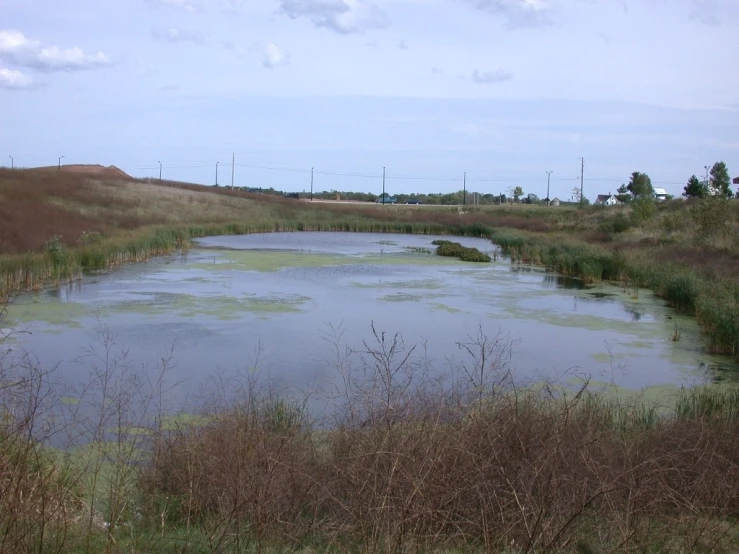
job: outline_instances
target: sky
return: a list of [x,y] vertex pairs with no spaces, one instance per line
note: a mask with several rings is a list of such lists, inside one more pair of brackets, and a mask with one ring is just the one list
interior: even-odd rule
[[315,190],[381,191],[383,167],[389,193],[460,191],[466,173],[467,189],[498,194],[520,184],[524,192],[547,196],[547,171],[552,171],[550,197],[569,198],[579,183],[583,158],[585,196],[615,192],[634,170],[649,173],[654,184],[678,196],[691,174],[705,175],[705,166],[725,160],[733,177],[739,174],[739,0],[104,0],[0,0],[0,164],[27,167],[79,163],[115,165],[137,177],[158,176],[161,162],[163,178],[202,182],[234,185],[309,191],[312,167]]

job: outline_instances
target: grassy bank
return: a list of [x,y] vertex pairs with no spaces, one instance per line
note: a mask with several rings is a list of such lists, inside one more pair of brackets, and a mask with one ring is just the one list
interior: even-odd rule
[[[701,387],[678,392],[667,406],[580,387],[545,385],[516,386],[508,370],[509,343],[479,335],[466,349],[465,365],[447,369],[443,387],[399,338],[376,333],[359,357],[337,359],[334,369],[340,386],[330,396],[334,410],[319,420],[305,409],[305,401],[281,395],[254,372],[223,383],[207,395],[206,409],[196,417],[171,416],[160,402],[167,363],[148,375],[154,385],[142,388],[141,374],[117,362],[110,335],[101,333],[105,363],[92,368],[89,382],[76,397],[74,406],[46,386],[53,377],[30,364],[14,369],[0,367],[0,473],[0,552],[196,552],[200,553],[295,552],[734,552],[739,546],[736,518],[739,508],[739,393],[735,387]],[[51,449],[61,435],[73,435],[77,448]]]
[[708,340],[709,351],[719,354],[727,354],[736,357],[739,353],[739,286],[734,278],[717,274],[704,269],[660,260],[658,247],[614,248],[609,245],[590,244],[566,235],[540,235],[508,230],[495,230],[490,237],[511,257],[513,263],[530,263],[543,265],[554,271],[581,278],[586,282],[607,281],[618,281],[630,288],[648,288],[680,312],[695,316]]

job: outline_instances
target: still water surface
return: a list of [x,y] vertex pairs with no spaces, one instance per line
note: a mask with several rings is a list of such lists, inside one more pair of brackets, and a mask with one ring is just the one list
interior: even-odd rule
[[[85,380],[85,349],[95,345],[94,328],[101,323],[111,330],[119,348],[129,349],[131,360],[138,365],[154,364],[173,347],[175,364],[172,373],[190,395],[218,371],[226,374],[251,367],[259,350],[259,365],[278,381],[298,388],[321,387],[336,374],[331,367],[333,329],[342,329],[342,347],[361,349],[363,340],[370,339],[372,322],[378,331],[402,334],[407,344],[427,344],[428,355],[439,372],[462,357],[456,343],[476,334],[479,327],[491,337],[501,332],[512,341],[512,367],[517,379],[532,380],[559,375],[584,375],[632,389],[665,384],[690,384],[729,377],[735,370],[730,361],[706,356],[694,321],[676,315],[648,291],[627,290],[614,286],[583,287],[579,282],[531,268],[516,267],[496,254],[494,245],[483,239],[454,239],[497,256],[492,264],[469,264],[413,250],[432,247],[433,236],[304,232],[206,238],[187,254],[159,258],[148,263],[125,267],[106,275],[88,276],[78,283],[18,298],[3,326],[17,329],[8,345],[15,354],[29,350],[46,366],[60,364],[57,373],[71,380]],[[680,329],[680,342],[671,340],[676,329]]]

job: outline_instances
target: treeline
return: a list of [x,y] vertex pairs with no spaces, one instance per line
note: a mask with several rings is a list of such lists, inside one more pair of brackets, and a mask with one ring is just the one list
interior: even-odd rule
[[[518,186],[510,196],[504,193],[496,194],[461,190],[448,193],[402,193],[396,194],[386,193],[386,196],[392,196],[401,204],[407,201],[416,200],[423,204],[438,205],[491,205],[514,202],[531,203],[546,203],[535,195],[528,195],[524,197],[523,193]],[[311,198],[325,200],[340,200],[370,202],[374,202],[382,195],[366,192],[340,191],[336,190],[313,192],[288,193],[274,188],[234,187],[232,188],[246,192],[285,197],[292,197],[306,200]]]

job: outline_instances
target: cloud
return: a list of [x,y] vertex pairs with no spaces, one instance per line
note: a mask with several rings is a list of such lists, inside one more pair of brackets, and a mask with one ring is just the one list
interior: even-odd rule
[[444,75],[444,72],[439,68],[435,66],[431,68],[431,73],[433,74]]
[[164,85],[160,87],[159,86],[159,90],[165,92],[169,92],[178,91],[179,87],[175,85]]
[[192,1],[188,0],[145,0],[150,4],[154,6],[171,8],[176,9],[182,9],[187,11],[192,12],[198,11],[198,7],[196,3]]
[[289,56],[285,51],[285,50],[274,44],[270,43],[264,48],[262,62],[264,67],[271,69],[279,66],[283,66],[289,64]]
[[405,40],[402,40],[397,43],[397,47],[400,49],[404,50],[408,50],[409,48],[409,46]]
[[18,71],[5,68],[0,68],[0,89],[17,90],[25,90],[32,89],[37,87],[32,78]]
[[546,25],[551,24],[550,13],[553,8],[553,4],[554,0],[461,0],[482,11],[506,18],[508,28],[515,28]]
[[89,70],[108,66],[113,63],[102,51],[92,55],[85,54],[82,49],[75,47],[61,50],[58,46],[44,46],[38,41],[27,38],[23,33],[15,30],[0,31],[0,59],[13,64],[45,72]]
[[717,27],[721,25],[721,18],[719,14],[718,6],[714,0],[693,0],[692,10],[690,16],[692,20],[697,21],[708,26]]
[[155,40],[161,40],[173,43],[189,42],[199,44],[203,42],[203,36],[200,34],[195,32],[187,31],[175,28],[170,28],[163,32],[155,31],[152,34]]
[[360,34],[370,29],[386,29],[390,23],[388,18],[384,11],[368,0],[280,0],[281,11],[293,20],[303,17],[309,18],[316,27],[323,28],[342,34]]
[[498,69],[492,72],[482,72],[475,70],[472,75],[472,81],[479,84],[493,84],[500,83],[511,80],[514,75],[510,72],[502,69]]

